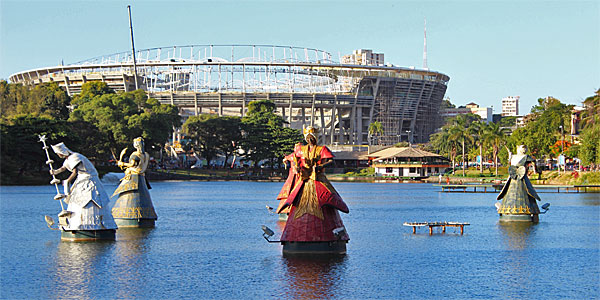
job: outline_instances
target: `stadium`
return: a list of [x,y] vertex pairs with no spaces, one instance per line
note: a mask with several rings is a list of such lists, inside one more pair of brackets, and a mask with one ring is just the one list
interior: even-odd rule
[[[269,45],[188,45],[137,50],[106,55],[66,65],[38,68],[10,75],[10,82],[31,85],[55,81],[71,95],[80,92],[82,84],[92,81],[104,81],[115,91],[130,91],[140,88],[162,103],[176,105],[183,117],[205,113],[224,115],[244,116],[250,101],[268,99],[275,103],[279,114],[294,128],[311,125],[321,128],[320,143],[335,145],[364,145],[374,142],[383,145],[390,145],[402,141],[417,143],[428,141],[430,135],[440,125],[439,108],[445,93],[449,79],[447,75],[424,68],[400,67],[385,63],[382,55],[366,50],[358,50],[335,61],[330,53],[319,49]],[[382,124],[383,134],[369,135],[369,124],[376,121]]]

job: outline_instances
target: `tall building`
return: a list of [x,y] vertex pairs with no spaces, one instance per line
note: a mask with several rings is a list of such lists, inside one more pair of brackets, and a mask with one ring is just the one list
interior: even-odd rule
[[342,64],[368,65],[369,66],[384,66],[384,53],[375,53],[371,50],[365,49],[360,49],[358,50],[354,50],[352,54],[343,56],[341,60]]
[[519,108],[518,110],[520,96],[509,96],[502,99],[502,116],[519,116]]

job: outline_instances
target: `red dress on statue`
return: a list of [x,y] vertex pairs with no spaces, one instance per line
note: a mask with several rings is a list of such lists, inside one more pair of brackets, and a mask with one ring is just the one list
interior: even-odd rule
[[292,154],[288,155],[286,159],[297,163],[298,168],[296,171],[293,162],[290,176],[295,175],[287,180],[278,198],[283,199],[276,213],[282,213],[286,208],[291,207],[288,219],[280,241],[311,242],[348,241],[349,238],[345,230],[338,236],[334,235],[333,230],[344,226],[339,214],[338,210],[345,213],[349,212],[348,208],[321,170],[313,168],[321,164],[323,159],[335,157],[326,146],[313,146],[309,149],[308,145],[304,146],[297,144]]

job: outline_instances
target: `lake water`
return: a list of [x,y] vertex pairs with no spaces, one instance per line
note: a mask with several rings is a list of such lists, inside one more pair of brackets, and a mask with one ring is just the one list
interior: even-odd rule
[[[43,215],[56,216],[60,209],[53,186],[0,186],[0,299],[112,299],[116,298],[171,299],[398,299],[526,299],[594,299],[600,297],[600,194],[541,193],[542,203],[551,202],[550,212],[540,216],[540,223],[532,226],[504,226],[499,224],[494,206],[496,193],[442,193],[430,184],[333,183],[350,208],[350,214],[341,214],[350,237],[347,255],[340,258],[313,259],[282,256],[280,244],[268,244],[262,237],[261,225],[267,225],[275,231],[278,239],[282,226],[264,205],[277,206],[276,196],[283,183],[257,182],[152,182],[151,194],[159,217],[156,228],[148,230],[122,229],[117,231],[117,240],[110,242],[60,242],[60,232],[48,230]],[[447,221],[470,222],[463,235],[449,227],[444,235],[436,230],[431,237],[423,227],[413,235],[411,228],[402,226],[407,221]],[[112,193],[117,185],[106,184],[107,192]]]

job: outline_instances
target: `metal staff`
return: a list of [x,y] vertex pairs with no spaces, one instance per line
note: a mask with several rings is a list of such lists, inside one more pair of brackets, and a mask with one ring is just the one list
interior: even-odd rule
[[[62,201],[62,199],[66,197],[66,195],[61,193],[60,193],[58,185],[61,181],[55,177],[55,176],[52,171],[52,181],[49,183],[55,185],[57,193],[54,197],[55,200],[59,200],[61,207],[61,208],[64,212],[64,207]],[[38,135],[38,136],[40,140],[38,140],[44,144],[43,148],[45,151],[47,158],[46,164],[49,165],[50,170],[53,171],[53,167],[52,163],[55,162],[50,158],[48,150],[49,148],[46,144],[47,139],[45,135]]]

